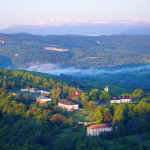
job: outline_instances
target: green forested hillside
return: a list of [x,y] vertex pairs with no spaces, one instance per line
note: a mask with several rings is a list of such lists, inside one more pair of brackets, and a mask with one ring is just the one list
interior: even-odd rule
[[[0,40],[5,42],[0,42],[0,57],[5,56],[9,58],[11,63],[5,66],[15,65],[13,66],[18,67],[26,67],[32,65],[30,64],[49,63],[60,64],[65,67],[72,66],[79,68],[87,68],[91,67],[93,68],[112,67],[127,64],[145,63],[149,63],[150,57],[150,36],[143,36],[123,35],[101,36],[81,36],[69,35],[59,36],[55,35],[43,36],[39,36],[24,34],[0,34]],[[44,47],[51,47],[65,49],[69,50],[65,52],[61,52],[52,50],[45,50]],[[9,63],[8,59],[7,62]]]
[[[133,100],[138,98],[138,101],[128,104],[114,104],[99,106],[95,105],[94,101],[98,99],[103,103],[108,103],[108,97],[110,98],[111,94],[97,89],[93,89],[87,93],[75,87],[73,87],[59,80],[54,76],[45,75],[45,77],[33,73],[27,72],[7,70],[1,69],[0,72],[0,149],[5,150],[13,149],[14,150],[90,150],[121,150],[119,149],[128,150],[149,150],[150,144],[150,125],[150,92],[145,92],[141,89],[136,89],[131,93],[123,93],[123,95],[131,95]],[[111,132],[105,132],[96,137],[90,137],[86,136],[86,126],[79,124],[74,120],[75,115],[80,118],[82,117],[86,117],[91,111],[93,115],[88,116],[89,120],[99,123],[112,123],[114,130]],[[42,103],[40,104],[35,102],[35,95],[28,92],[26,93],[20,93],[20,88],[32,88],[30,87],[39,88],[44,88],[50,91],[49,95],[52,99],[52,103]],[[78,110],[70,113],[58,107],[57,104],[62,98],[69,99],[71,94],[75,93],[77,89],[81,93],[80,97],[71,99],[78,104],[84,110]]]
[[[103,90],[103,89],[107,84],[111,92],[115,92],[115,93],[119,94],[123,92],[130,92],[137,88],[140,88],[144,90],[145,91],[150,91],[150,81],[149,83],[150,75],[150,71],[148,70],[143,70],[141,71],[130,72],[126,72],[106,73],[102,73],[98,75],[93,75],[92,77],[91,73],[89,76],[88,74],[83,76],[81,75],[73,77],[68,75],[61,74],[59,78],[63,80],[73,86],[76,86],[82,89],[83,90],[88,91],[94,88],[97,88]],[[83,71],[84,73],[84,70]]]

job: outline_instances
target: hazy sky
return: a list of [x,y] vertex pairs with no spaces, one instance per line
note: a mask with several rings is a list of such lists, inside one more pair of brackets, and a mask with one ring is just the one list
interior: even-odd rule
[[61,24],[61,22],[68,24],[72,22],[76,23],[77,22],[88,22],[92,21],[96,23],[96,21],[99,22],[113,22],[120,21],[118,22],[137,21],[150,22],[150,0],[0,0],[0,27],[2,27],[14,25],[30,25],[41,24],[39,25],[46,24],[52,24],[54,25]]

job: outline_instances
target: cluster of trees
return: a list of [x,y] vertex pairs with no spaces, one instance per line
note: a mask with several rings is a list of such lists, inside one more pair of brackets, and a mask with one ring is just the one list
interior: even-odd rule
[[52,137],[59,133],[60,132],[65,128],[70,128],[72,131],[74,127],[72,120],[65,117],[66,111],[65,111],[54,105],[46,103],[40,104],[26,104],[26,105],[21,102],[17,102],[17,98],[12,95],[12,93],[6,93],[0,95],[0,149],[4,149],[2,150],[9,149],[30,149],[34,150],[39,149],[48,149],[52,142]]
[[120,122],[124,123],[128,121],[129,119],[138,117],[149,114],[150,110],[150,102],[149,104],[150,99],[149,96],[148,98],[144,98],[137,103],[131,104],[112,104],[108,107],[104,106],[97,106],[95,110],[94,119],[98,122],[96,123],[108,122],[112,122],[114,124],[120,123]]

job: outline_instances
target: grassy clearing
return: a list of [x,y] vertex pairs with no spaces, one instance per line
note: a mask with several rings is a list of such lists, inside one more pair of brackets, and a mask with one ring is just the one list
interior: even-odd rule
[[67,117],[70,118],[71,116],[74,121],[83,122],[89,122],[93,121],[93,119],[94,111],[84,110],[76,110],[78,111],[74,111],[70,113],[69,113]]

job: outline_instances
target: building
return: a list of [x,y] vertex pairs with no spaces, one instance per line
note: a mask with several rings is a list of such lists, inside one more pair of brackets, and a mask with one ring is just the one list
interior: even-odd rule
[[51,102],[51,98],[45,97],[46,96],[41,96],[37,98],[36,97],[36,102],[39,103],[47,102]]
[[101,124],[98,124],[92,125],[88,127],[87,128],[87,136],[97,136],[102,132],[111,132],[112,130],[112,125],[109,123],[105,123]]
[[29,92],[34,93],[35,93],[35,88],[31,88],[30,87]]
[[110,103],[131,103],[131,99],[132,100],[130,96],[126,96],[128,97],[115,97],[110,100]]
[[39,93],[44,94],[49,94],[51,92],[44,90],[39,89],[35,92]]
[[68,111],[77,110],[79,109],[79,104],[77,104],[71,101],[65,100],[63,100],[59,102],[58,105],[60,107]]
[[26,89],[19,89],[23,92],[35,92],[35,88],[28,88]]
[[104,89],[104,91],[109,92],[109,89],[107,85],[106,86]]
[[26,89],[20,89],[20,91],[24,92],[28,92],[30,90]]

